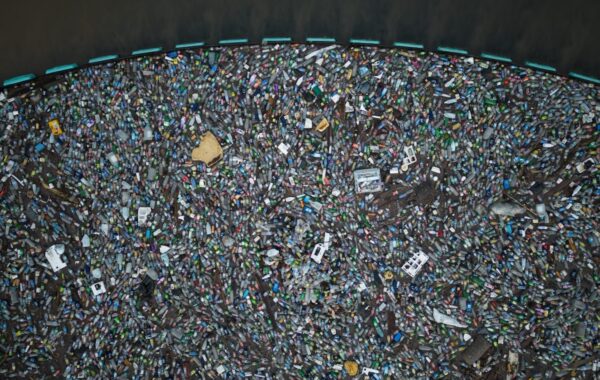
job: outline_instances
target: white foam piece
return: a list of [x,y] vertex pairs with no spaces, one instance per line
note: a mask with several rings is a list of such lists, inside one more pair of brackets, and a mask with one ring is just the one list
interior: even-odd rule
[[420,271],[424,264],[428,261],[429,257],[421,251],[419,251],[410,258],[402,267],[403,270],[412,277],[415,277],[418,272]]
[[64,253],[66,247],[62,244],[58,244],[50,247],[46,251],[45,255],[50,265],[54,272],[58,272],[59,271],[67,266],[62,260],[60,256]]

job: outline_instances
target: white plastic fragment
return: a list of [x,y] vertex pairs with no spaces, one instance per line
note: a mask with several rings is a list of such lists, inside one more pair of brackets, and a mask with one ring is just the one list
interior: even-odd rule
[[540,204],[536,204],[536,212],[542,221],[543,222],[547,222],[549,221],[549,217],[547,213],[545,204],[541,203]]
[[153,138],[153,133],[152,129],[148,126],[147,125],[144,129],[143,134],[143,140],[146,141],[151,141]]
[[106,223],[102,223],[100,226],[100,229],[107,237],[109,233],[109,225]]
[[444,117],[450,119],[454,119],[456,118],[456,114],[454,113],[449,112],[445,112],[444,115]]
[[169,246],[161,245],[159,249],[159,250],[161,254],[164,253],[168,252],[170,249],[170,247]]
[[82,242],[82,246],[83,248],[87,248],[90,247],[91,244],[89,236],[86,234],[85,234],[82,239],[81,242]]
[[96,296],[102,294],[106,292],[106,289],[104,283],[101,281],[93,284],[92,283],[91,289],[94,296]]
[[324,53],[337,47],[335,46],[337,45],[331,45],[326,47],[325,47],[312,52],[305,56],[305,60],[308,60],[314,57]]
[[127,207],[122,207],[120,211],[122,216],[126,221],[129,217],[129,208]]
[[591,168],[595,165],[595,161],[592,157],[589,158],[582,162],[577,164],[576,167],[577,172],[581,174],[589,168]]
[[437,174],[432,176],[432,179],[437,182],[439,179],[439,177],[437,175],[441,174],[441,169],[438,169],[440,168],[434,166],[434,167],[431,168],[431,172]]
[[60,256],[64,253],[65,249],[64,244],[58,244],[52,246],[47,249],[45,255],[50,265],[54,272],[57,272],[66,267],[66,263],[63,262]]
[[363,368],[362,373],[364,375],[375,374],[379,374],[380,372],[380,371],[375,369],[369,368]]
[[350,113],[354,112],[355,109],[354,108],[350,103],[346,102],[345,105],[345,113]]
[[268,257],[274,257],[279,255],[279,250],[275,249],[269,249],[266,254],[267,254]]
[[376,168],[370,169],[363,169],[354,171],[355,188],[356,194],[365,193],[378,192],[383,190],[383,183],[381,180],[380,169]]
[[441,313],[436,309],[434,309],[433,312],[433,317],[435,321],[435,322],[444,324],[455,327],[461,328],[465,328],[468,326],[466,325],[461,323],[455,319],[451,317]]
[[280,143],[278,146],[279,151],[285,155],[287,155],[289,151],[290,147],[289,145],[284,143]]
[[113,153],[112,152],[107,155],[108,160],[115,166],[119,165],[118,164],[118,160],[117,156]]
[[483,137],[484,140],[488,140],[492,135],[494,133],[494,129],[493,128],[488,126],[484,132]]
[[140,224],[141,225],[146,223],[149,215],[150,215],[151,211],[151,208],[149,207],[141,207],[139,208],[138,209],[138,224]]
[[518,353],[511,351],[509,351],[508,358],[509,365],[513,367],[514,368],[516,368],[518,365],[519,360],[518,359],[519,357]]
[[324,242],[325,243],[319,243],[314,247],[311,255],[311,259],[320,264],[323,256],[329,248],[331,239],[331,235],[329,233],[325,233]]
[[403,165],[410,165],[416,163],[417,159],[416,158],[416,154],[413,146],[406,146],[408,147],[404,147],[404,151],[406,155],[406,156],[403,160]]
[[402,267],[403,270],[413,278],[421,269],[423,265],[427,262],[429,258],[426,254],[421,251],[419,251],[412,256]]
[[408,146],[403,148],[406,156],[403,160],[402,162],[401,169],[404,173],[407,171],[410,165],[414,164],[417,160],[416,158],[416,154],[413,146]]
[[526,210],[522,207],[518,205],[512,203],[502,202],[494,202],[490,207],[491,213],[502,216],[515,216],[524,213]]

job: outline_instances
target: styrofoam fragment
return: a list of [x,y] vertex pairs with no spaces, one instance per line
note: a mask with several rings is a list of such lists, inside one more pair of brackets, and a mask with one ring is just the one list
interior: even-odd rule
[[410,258],[402,267],[403,270],[413,278],[421,269],[423,265],[427,262],[429,258],[426,254],[421,251],[419,251]]

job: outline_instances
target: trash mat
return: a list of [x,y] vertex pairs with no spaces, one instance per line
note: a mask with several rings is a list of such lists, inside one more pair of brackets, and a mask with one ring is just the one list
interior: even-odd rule
[[600,271],[599,185],[600,87],[524,68],[465,57],[384,48],[271,44],[188,50],[95,65],[58,75],[54,81],[29,87],[15,95],[0,91],[0,251],[3,255],[0,288],[0,378],[269,379],[493,379],[594,378],[600,369],[598,328]]

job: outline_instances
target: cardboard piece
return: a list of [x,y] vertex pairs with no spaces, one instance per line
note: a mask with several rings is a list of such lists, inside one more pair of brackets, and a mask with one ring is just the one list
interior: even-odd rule
[[327,130],[330,125],[327,119],[325,118],[323,118],[319,123],[316,128],[316,131],[320,133],[325,132],[323,131]]
[[223,151],[221,146],[215,136],[210,132],[206,132],[201,138],[199,146],[193,149],[192,154],[192,161],[200,161],[205,163],[209,167],[211,167],[218,163],[223,157]]

